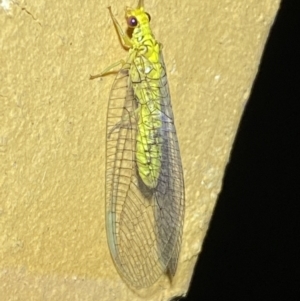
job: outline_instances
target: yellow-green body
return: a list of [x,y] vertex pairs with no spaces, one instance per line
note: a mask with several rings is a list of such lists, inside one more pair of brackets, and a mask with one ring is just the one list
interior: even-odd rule
[[131,66],[129,74],[134,92],[138,101],[138,108],[136,112],[138,122],[137,126],[139,129],[136,139],[136,156],[139,174],[144,183],[150,188],[156,187],[161,167],[161,140],[160,142],[157,133],[161,127],[161,118],[160,93],[159,80],[163,77],[164,69],[160,61],[160,45],[155,39],[152,33],[149,22],[148,15],[144,12],[144,8],[141,7],[134,10],[130,10],[126,13],[130,16],[134,16],[138,20],[139,27],[134,28],[131,39],[132,45],[129,51],[129,62]]
[[137,9],[126,9],[126,17],[128,24],[133,30],[130,38],[123,30],[110,10],[111,17],[124,47],[129,49],[129,54],[126,61],[121,60],[106,69],[99,75],[90,77],[91,79],[102,76],[119,64],[122,64],[111,90],[107,116],[106,207],[106,224],[108,244],[113,259],[118,271],[128,285],[137,288],[148,287],[158,280],[164,272],[172,279],[176,272],[181,243],[184,213],[184,182],[180,155],[170,98],[168,83],[160,45],[154,37],[150,28],[150,17],[144,10],[143,1],[139,0]]

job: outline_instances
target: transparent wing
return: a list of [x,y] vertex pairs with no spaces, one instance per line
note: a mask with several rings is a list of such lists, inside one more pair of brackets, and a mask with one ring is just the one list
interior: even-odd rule
[[164,71],[160,80],[160,84],[162,127],[162,167],[157,187],[154,194],[155,206],[155,216],[159,251],[163,265],[171,276],[175,275],[181,244],[181,240],[183,227],[184,211],[184,183],[181,159],[174,121],[169,89],[165,67],[162,53],[160,53],[160,62]]
[[[127,69],[121,69],[117,76],[111,91],[107,119],[107,143],[106,202],[107,234],[110,251],[119,272],[129,284],[137,288],[150,286],[165,272],[173,276],[176,270],[181,241],[184,210],[184,187],[180,154],[174,124],[166,73],[164,72],[161,78],[157,79],[160,91],[161,116],[162,126],[158,134],[161,138],[162,147],[161,158],[162,164],[157,187],[150,189],[144,185],[138,174],[135,151],[136,147],[137,123],[137,115],[138,103],[135,98]],[[150,90],[154,79],[146,78],[146,85]]]

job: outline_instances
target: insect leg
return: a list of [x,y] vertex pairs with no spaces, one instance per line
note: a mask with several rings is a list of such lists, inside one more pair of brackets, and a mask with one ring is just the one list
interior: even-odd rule
[[117,33],[124,48],[128,49],[132,47],[132,43],[130,38],[129,37],[123,30],[119,23],[113,14],[111,10],[111,7],[108,7],[109,11],[111,17],[115,27],[117,31]]
[[[99,74],[95,75],[90,75],[90,80],[92,80],[96,78],[104,76],[111,72],[111,70],[115,68],[116,66],[121,65],[122,65],[123,70],[124,69],[129,69],[125,67],[126,63],[124,60],[119,60],[121,61],[118,61],[109,66],[105,69]],[[117,70],[116,72],[118,72]]]

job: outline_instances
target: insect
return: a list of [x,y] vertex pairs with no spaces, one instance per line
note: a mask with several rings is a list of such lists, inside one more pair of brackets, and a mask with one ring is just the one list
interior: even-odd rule
[[162,274],[166,273],[171,279],[175,275],[181,244],[184,214],[184,184],[181,159],[175,127],[165,66],[161,50],[162,46],[156,40],[150,28],[150,15],[144,11],[144,1],[140,0],[136,9],[126,8],[126,19],[131,35],[125,33],[109,8],[110,15],[124,48],[130,50],[126,61],[120,61],[105,69],[102,73],[89,77],[92,79],[103,76],[111,72],[116,66],[121,65],[111,90],[107,115],[106,208],[106,226],[108,243],[111,255],[118,271],[127,284],[136,288],[148,287],[155,283]]

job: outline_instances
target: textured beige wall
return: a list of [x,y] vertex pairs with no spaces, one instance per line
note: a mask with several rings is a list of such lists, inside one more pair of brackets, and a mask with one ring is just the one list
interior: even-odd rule
[[22,0],[13,2],[9,11],[3,9],[8,1],[0,0],[0,239],[0,300],[169,300],[170,296],[184,294],[187,290],[197,256],[200,250],[221,185],[225,166],[228,161],[235,134],[255,77],[265,42],[279,5],[279,0],[159,0],[145,0],[146,9],[152,15],[152,28],[157,37],[164,45],[164,55],[167,67],[174,111],[183,162],[186,188],[186,214],[182,250],[177,274],[171,287],[164,277],[154,287],[136,294],[128,289],[115,270],[106,243],[104,220],[105,131],[107,103],[113,76],[89,82],[89,74],[98,72],[126,55],[119,43],[106,7],[110,5],[120,21],[125,25],[123,14],[124,5],[136,6],[136,1],[99,0],[95,1]]

